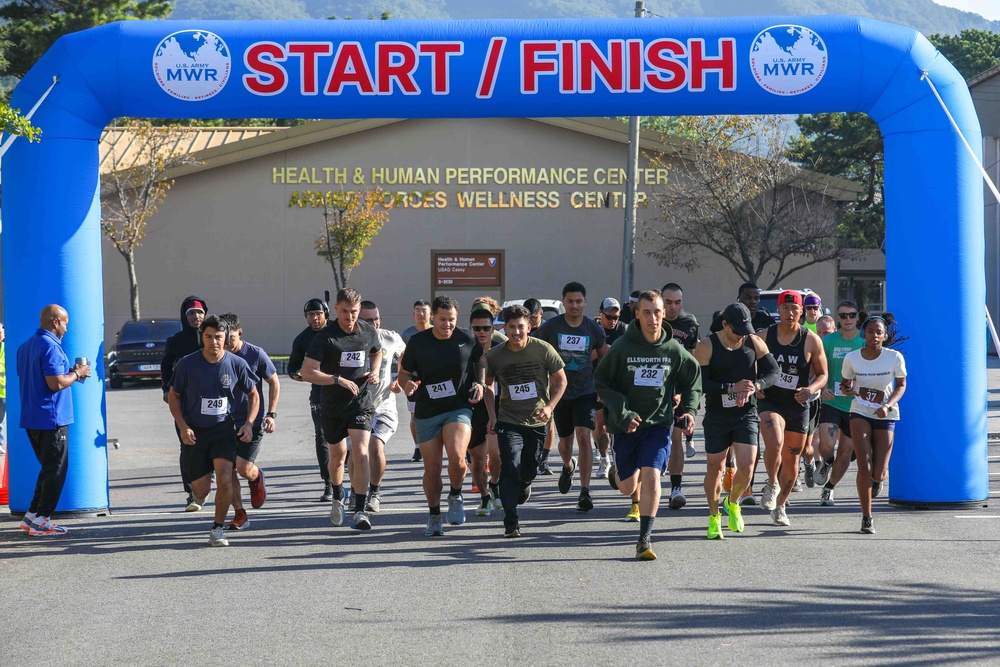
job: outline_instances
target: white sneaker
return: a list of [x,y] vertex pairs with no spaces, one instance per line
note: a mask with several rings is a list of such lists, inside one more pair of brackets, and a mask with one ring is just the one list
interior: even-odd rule
[[814,480],[816,485],[823,486],[828,482],[832,467],[824,461],[821,461],[817,466],[814,475]]
[[777,484],[766,483],[763,489],[761,497],[761,508],[767,511],[773,511],[776,507],[776,500],[779,490]]
[[775,508],[771,513],[772,522],[776,525],[783,526],[789,526],[790,522],[787,516],[785,505],[782,505]]
[[210,532],[209,546],[216,547],[229,546],[229,542],[225,533],[225,528],[220,526],[221,527],[214,527]]
[[333,499],[331,506],[330,519],[332,526],[339,527],[343,525],[346,519],[346,514],[344,501],[342,500]]
[[607,457],[600,457],[599,462],[597,473],[597,477],[600,478],[607,479],[608,475],[609,467],[609,462]]
[[820,502],[820,506],[835,506],[834,493],[834,489],[830,489],[824,487],[821,493]]
[[686,497],[680,488],[675,488],[671,493],[669,499],[669,508],[677,510],[682,508],[686,505],[687,501]]

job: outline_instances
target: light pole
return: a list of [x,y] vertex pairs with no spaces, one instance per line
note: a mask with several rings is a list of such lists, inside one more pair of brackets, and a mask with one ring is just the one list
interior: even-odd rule
[[[630,116],[628,126],[629,139],[628,154],[628,160],[626,170],[625,223],[623,246],[622,273],[621,290],[622,304],[627,304],[629,296],[633,289],[634,272],[636,209],[636,180],[638,168],[639,152],[639,116]],[[637,0],[635,4],[635,18],[641,18],[645,16],[644,1]]]

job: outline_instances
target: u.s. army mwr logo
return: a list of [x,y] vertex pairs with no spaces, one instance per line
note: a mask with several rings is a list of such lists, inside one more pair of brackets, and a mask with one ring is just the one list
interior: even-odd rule
[[210,32],[201,30],[182,30],[167,36],[155,49],[152,64],[153,72],[159,86],[168,94],[175,98],[187,101],[201,101],[212,97],[222,90],[228,81],[231,71],[231,52],[222,38]]
[[825,44],[818,34],[806,27],[794,25],[776,25],[761,31],[754,40],[750,54],[751,70],[758,84],[767,91],[777,95],[790,96],[802,94],[815,87],[824,76],[828,62],[828,53]]

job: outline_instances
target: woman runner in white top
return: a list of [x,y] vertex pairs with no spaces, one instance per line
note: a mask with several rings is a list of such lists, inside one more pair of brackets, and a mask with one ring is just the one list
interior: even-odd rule
[[904,393],[906,384],[906,369],[902,354],[895,350],[883,347],[887,334],[886,320],[874,315],[862,322],[861,333],[865,340],[864,347],[845,356],[842,369],[842,390],[845,395],[854,396],[850,411],[850,427],[858,462],[857,487],[863,515],[861,533],[874,534],[872,514],[872,498],[878,496],[888,475],[888,465],[892,449],[895,423],[899,418],[898,402]]

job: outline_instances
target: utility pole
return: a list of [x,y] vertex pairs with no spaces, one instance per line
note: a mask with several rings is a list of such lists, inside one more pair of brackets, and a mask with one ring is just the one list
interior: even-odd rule
[[[637,211],[636,200],[636,181],[639,157],[639,130],[640,118],[636,116],[630,116],[628,126],[629,139],[628,154],[628,161],[626,169],[625,224],[623,246],[621,293],[622,298],[621,303],[624,308],[633,289],[634,275],[635,243],[635,231]],[[645,9],[643,0],[637,0],[635,4],[635,18],[641,18],[645,17]]]

